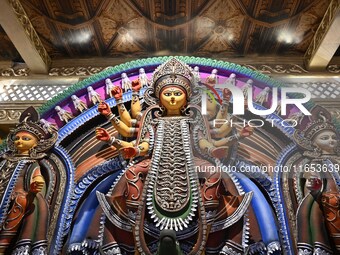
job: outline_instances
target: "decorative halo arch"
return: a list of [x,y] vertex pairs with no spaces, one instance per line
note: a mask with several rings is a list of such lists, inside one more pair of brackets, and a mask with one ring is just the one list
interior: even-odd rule
[[[83,228],[72,225],[72,221],[76,212],[84,208],[86,196],[91,193],[90,187],[101,187],[104,194],[110,187],[103,182],[108,180],[109,176],[118,176],[126,167],[118,153],[95,139],[94,128],[100,126],[107,128],[111,132],[116,132],[99,113],[96,105],[92,105],[87,94],[87,87],[92,86],[108,104],[112,109],[116,104],[115,98],[108,98],[105,92],[105,79],[111,79],[115,85],[119,85],[122,73],[126,73],[128,77],[132,80],[138,77],[139,69],[143,68],[150,79],[155,68],[172,57],[168,56],[142,59],[136,60],[105,69],[101,72],[79,82],[70,87],[62,93],[56,96],[39,108],[40,116],[59,127],[59,136],[57,144],[68,153],[74,172],[69,178],[73,178],[75,186],[72,192],[70,209],[62,219],[65,223],[58,239],[58,244],[62,242],[63,237],[71,233],[75,235],[70,238],[82,240],[83,236],[74,238],[78,234],[86,232]],[[183,56],[177,56],[178,59],[193,67],[198,66],[203,80],[210,74],[213,69],[218,69],[219,83],[224,83],[232,73],[236,74],[238,87],[242,87],[248,79],[253,79],[254,97],[265,88],[280,88],[286,85],[263,74],[237,64],[206,58]],[[280,180],[281,176],[270,176],[266,173],[248,174],[256,184],[262,188],[274,209],[277,217],[284,250],[289,254],[293,254],[290,238],[288,218],[285,212]],[[258,153],[269,158],[267,162],[279,163],[285,160],[282,157],[290,153],[284,153],[286,147],[291,151],[295,149],[292,137],[295,129],[291,127],[283,127],[279,125],[274,125],[271,130],[265,129],[259,133],[256,138],[259,146]],[[67,123],[58,120],[58,115],[54,109],[57,105],[73,114],[74,118]],[[74,109],[71,96],[76,95],[87,104],[88,109],[81,113]],[[261,155],[257,158],[251,157],[247,160],[238,160],[237,166],[261,164]],[[254,147],[254,143],[244,142],[240,149],[241,157],[246,158],[250,153],[245,149]],[[271,121],[281,122],[283,118],[276,114],[266,116],[266,126]],[[123,102],[129,102],[132,98],[132,92],[126,92],[123,96]],[[263,110],[269,107],[271,102],[267,104],[257,105],[258,109]],[[315,104],[311,101],[304,105],[310,110]],[[246,118],[250,118],[255,115],[248,114]],[[270,152],[265,150],[272,145]],[[94,195],[92,194],[92,203]]]

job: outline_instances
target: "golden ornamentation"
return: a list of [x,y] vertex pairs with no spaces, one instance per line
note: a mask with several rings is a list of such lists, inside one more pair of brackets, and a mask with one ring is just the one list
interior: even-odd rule
[[313,37],[312,41],[307,50],[304,57],[305,57],[305,63],[309,63],[311,59],[315,54],[315,53],[319,47],[325,35],[333,21],[335,19],[340,7],[340,4],[338,0],[331,0],[331,1],[317,30]]
[[279,64],[271,65],[263,64],[255,65],[257,64],[252,65],[246,64],[247,65],[243,65],[243,66],[262,73],[267,74],[299,74],[308,73],[308,72],[305,68],[300,65],[296,64]]
[[[259,72],[266,74],[303,74],[312,73],[304,68],[302,65],[296,64],[242,64],[240,65]],[[54,67],[49,70],[49,76],[89,76],[97,73],[112,67],[110,66],[105,67],[81,66],[75,67]],[[15,69],[13,68],[5,68],[0,70],[0,78],[1,76],[5,77],[30,76],[30,69],[26,68]],[[333,73],[337,74],[340,73],[340,65],[330,65],[327,69],[327,73]]]
[[[287,213],[291,227],[294,238],[293,240],[296,240],[297,236],[296,225],[296,213],[293,209],[293,205],[291,196],[290,191],[291,187],[288,181],[290,177],[291,178],[288,173],[283,173],[283,199],[286,203]],[[298,160],[301,156],[301,155],[302,154],[298,153],[293,156],[293,157],[289,159],[285,165],[290,167],[291,170],[293,163]]]
[[330,109],[330,111],[331,115],[337,119],[338,120],[340,120],[340,110],[336,109]]
[[19,0],[8,0],[8,1],[12,8],[18,19],[32,43],[33,43],[37,51],[44,62],[47,66],[50,66],[51,62],[51,60],[39,37],[34,28],[24,9]]
[[30,73],[30,69],[28,68],[20,68],[16,69],[12,68],[3,68],[5,69],[0,69],[0,76],[8,77],[13,76],[17,77],[18,76],[28,76]]
[[89,66],[85,67],[79,66],[81,67],[67,67],[55,68],[51,68],[49,71],[49,76],[84,76],[93,75],[109,68],[111,68],[111,66],[105,67],[95,67]]
[[[48,232],[47,236],[48,236],[47,240],[52,240],[53,235],[55,230],[58,218],[61,205],[64,194],[63,192],[58,192],[53,213],[51,216],[50,226]],[[51,154],[51,160],[56,163],[60,176],[60,182],[58,190],[60,191],[65,190],[66,182],[66,171],[62,163],[58,157],[53,154]]]
[[11,121],[18,120],[21,114],[21,111],[19,110],[0,110],[0,121],[9,121],[7,120]]
[[333,64],[335,65],[330,65],[327,67],[327,71],[331,73],[336,73],[336,74],[340,73],[340,65],[337,65]]

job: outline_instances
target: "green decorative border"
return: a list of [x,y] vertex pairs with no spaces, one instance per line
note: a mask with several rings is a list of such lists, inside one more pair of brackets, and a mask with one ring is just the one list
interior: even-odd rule
[[[262,82],[269,85],[273,87],[282,87],[285,85],[278,81],[273,79],[266,75],[243,66],[237,64],[224,61],[207,58],[196,57],[188,56],[166,56],[162,57],[155,57],[135,60],[106,69],[101,72],[79,82],[70,87],[47,102],[38,109],[38,112],[42,115],[46,113],[59,103],[65,100],[72,95],[78,91],[87,87],[95,83],[103,80],[113,75],[129,70],[148,66],[159,65],[163,63],[171,58],[175,57],[184,62],[190,65],[194,65],[207,66],[213,68],[219,68],[233,72],[236,72],[249,77],[257,81]],[[306,104],[307,108],[311,108],[315,103],[310,102]]]

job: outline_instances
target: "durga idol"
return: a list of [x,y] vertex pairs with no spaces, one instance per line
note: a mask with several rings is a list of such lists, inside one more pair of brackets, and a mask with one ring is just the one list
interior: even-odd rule
[[202,169],[211,169],[227,159],[239,140],[252,135],[252,129],[246,126],[239,133],[226,123],[217,127],[210,126],[209,119],[213,116],[220,119],[228,117],[229,93],[225,90],[223,104],[219,107],[212,101],[208,102],[208,116],[202,115],[199,104],[201,96],[192,82],[192,68],[173,57],[157,68],[153,74],[152,84],[144,93],[145,108],[139,98],[141,83],[137,80],[132,83],[132,98],[129,112],[122,101],[122,90],[118,87],[114,88],[112,93],[116,100],[119,116],[115,116],[106,102],[101,102],[98,107],[99,112],[107,118],[118,132],[120,137],[116,138],[103,128],[96,128],[96,138],[108,143],[120,152],[130,163],[119,178],[114,182],[111,189],[107,194],[97,193],[100,206],[97,211],[97,222],[102,222],[97,231],[91,227],[86,242],[93,242],[85,246],[89,249],[95,249],[102,254],[261,254],[267,254],[266,248],[262,241],[265,233],[260,231],[255,209],[252,204],[253,192],[243,192],[235,177],[230,173],[219,171],[206,171]]

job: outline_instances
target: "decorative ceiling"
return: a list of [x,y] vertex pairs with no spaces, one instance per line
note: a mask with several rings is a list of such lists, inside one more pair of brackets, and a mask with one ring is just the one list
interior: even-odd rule
[[[151,0],[79,0],[67,1],[21,0],[21,3],[40,39],[52,60],[89,57],[140,57],[160,55],[179,54],[212,57],[244,57],[256,55],[291,55],[303,57],[329,5],[329,0],[201,0],[173,0],[169,1]],[[0,29],[0,60],[19,60],[19,54],[2,29]]]

